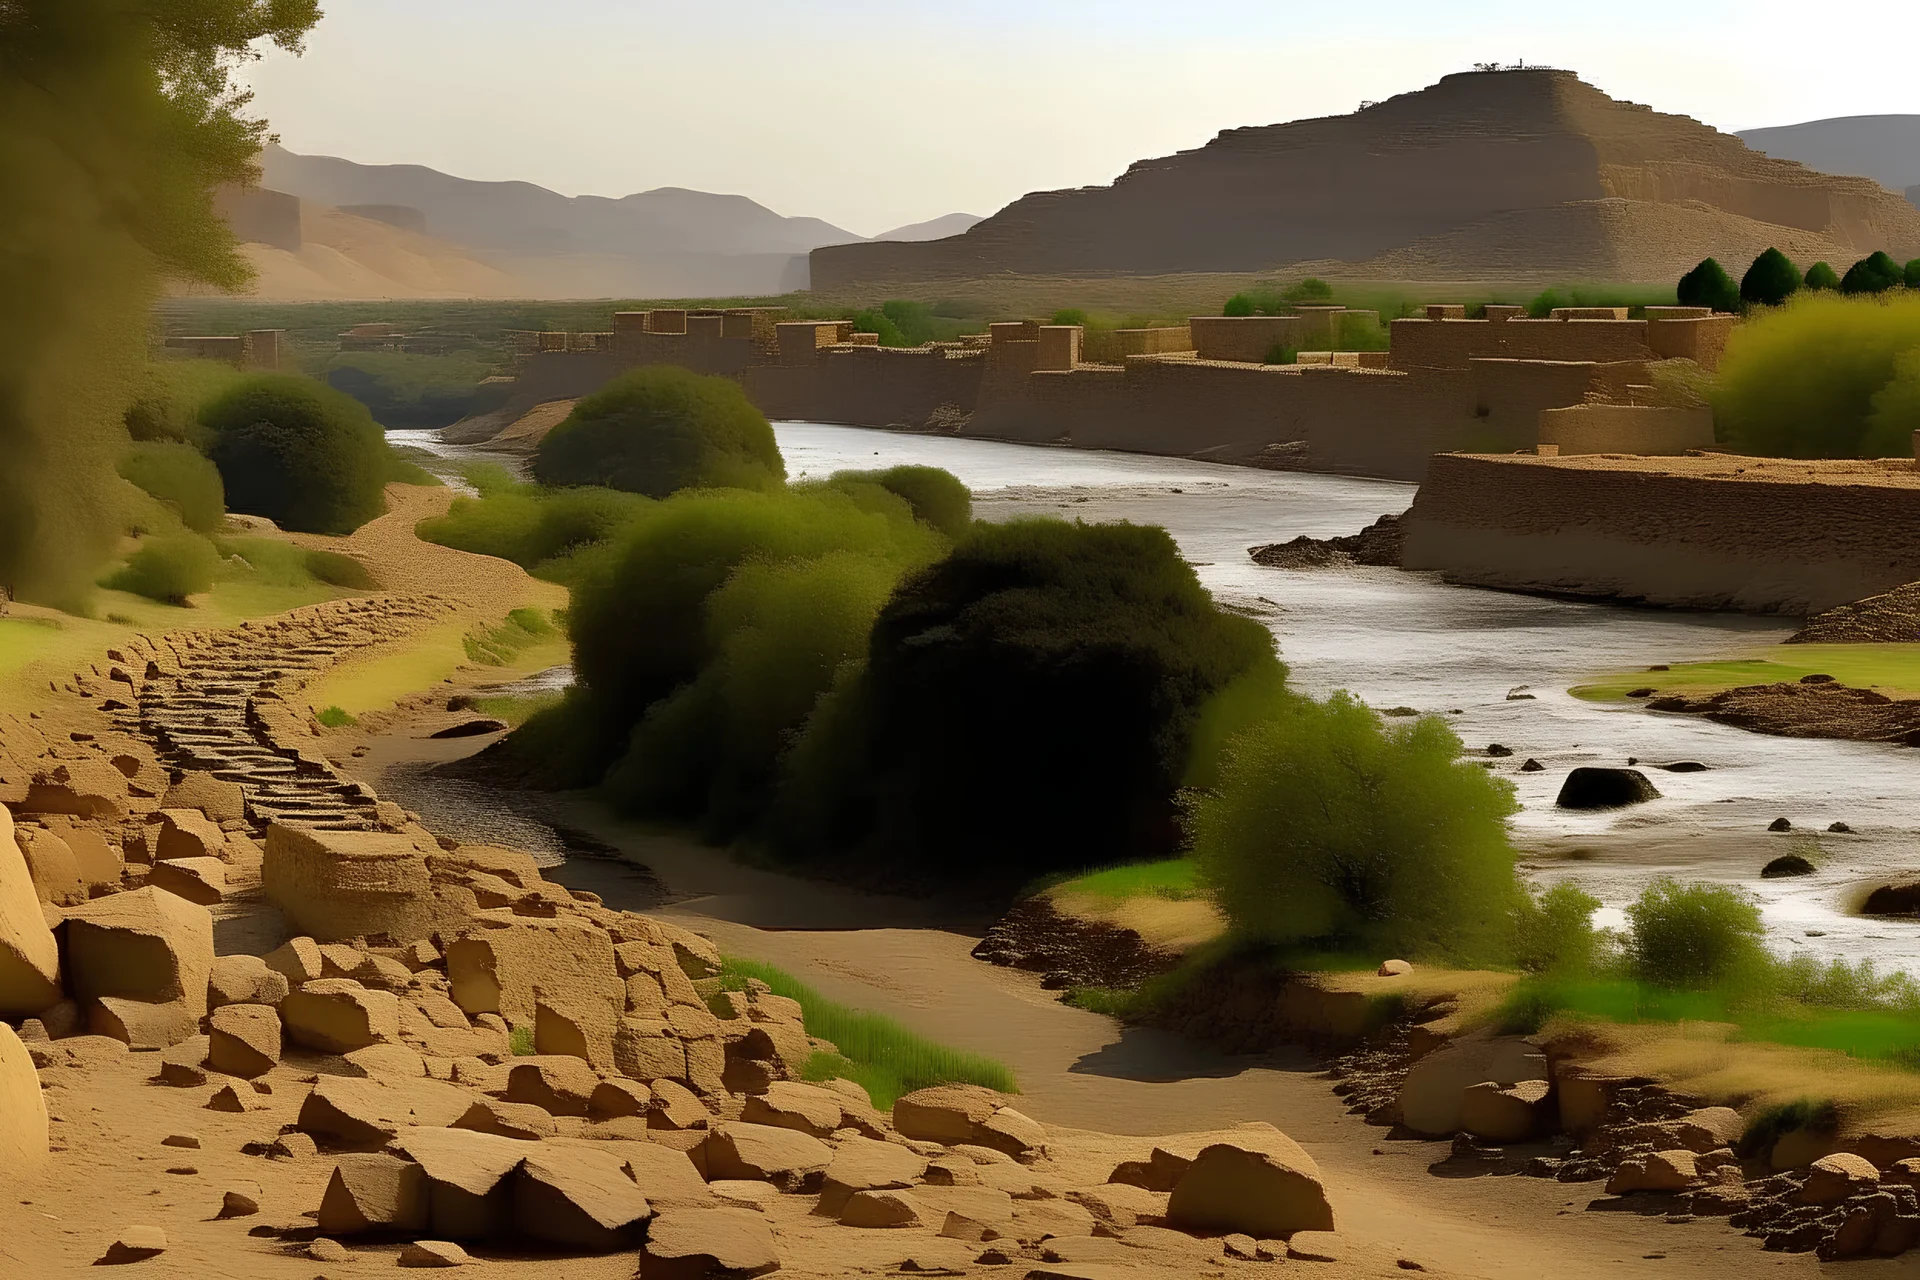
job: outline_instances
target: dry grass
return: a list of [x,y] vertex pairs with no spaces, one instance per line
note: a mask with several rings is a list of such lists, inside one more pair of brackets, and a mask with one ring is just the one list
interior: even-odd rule
[[1137,932],[1150,947],[1180,954],[1223,936],[1227,928],[1226,918],[1210,900],[1203,898],[1172,899],[1151,894],[1120,898],[1073,892],[1067,885],[1046,894],[1061,914],[1084,920],[1105,923]]

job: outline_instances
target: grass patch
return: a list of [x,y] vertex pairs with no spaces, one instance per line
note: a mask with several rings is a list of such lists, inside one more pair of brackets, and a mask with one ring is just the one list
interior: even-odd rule
[[839,1054],[817,1053],[802,1072],[807,1080],[822,1080],[837,1077],[853,1080],[867,1090],[877,1108],[890,1109],[896,1098],[919,1089],[945,1083],[972,1083],[1011,1094],[1019,1090],[1011,1070],[995,1060],[943,1046],[915,1034],[890,1017],[856,1009],[829,1000],[785,972],[760,962],[727,956],[720,977],[723,990],[745,990],[749,979],[759,979],[779,995],[799,1001],[808,1034],[834,1043]]
[[410,694],[438,685],[468,663],[507,670],[540,670],[566,660],[566,639],[543,609],[523,608],[514,610],[501,625],[475,628],[465,621],[446,622],[396,646],[386,646],[374,656],[335,667],[306,690],[310,707],[337,706],[356,716],[384,709]]
[[1630,691],[1652,687],[1661,693],[1701,696],[1740,686],[1796,681],[1809,674],[1826,674],[1849,686],[1876,689],[1890,695],[1920,696],[1920,644],[1861,644],[1776,645],[1765,658],[1740,658],[1674,664],[1666,671],[1639,670],[1614,672],[1571,689],[1573,696],[1595,702],[1624,701]]
[[536,608],[524,607],[510,612],[502,624],[492,627],[483,627],[466,635],[464,645],[469,660],[485,666],[504,666],[510,664],[523,651],[539,643],[553,639],[559,632],[548,614]]
[[1049,887],[1062,894],[1078,895],[1114,901],[1146,896],[1182,901],[1206,897],[1206,892],[1197,881],[1195,866],[1191,859],[1177,858],[1121,865],[1055,881]]
[[543,693],[524,695],[505,695],[470,698],[468,704],[471,710],[482,716],[502,722],[511,729],[518,728],[534,715],[560,704],[565,696],[561,690]]
[[515,1056],[533,1056],[536,1052],[533,1027],[522,1025],[511,1028],[509,1034],[509,1045],[511,1053]]
[[315,716],[316,721],[324,727],[334,729],[348,727],[357,723],[357,718],[337,706],[329,706],[317,712]]

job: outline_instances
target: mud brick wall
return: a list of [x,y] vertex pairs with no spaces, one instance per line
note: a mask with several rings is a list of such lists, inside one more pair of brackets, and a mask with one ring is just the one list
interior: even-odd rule
[[964,412],[974,411],[985,362],[982,355],[872,347],[836,347],[822,352],[816,361],[803,365],[754,365],[744,370],[743,383],[749,396],[769,418],[877,427],[926,425],[936,409],[950,405]]
[[1645,321],[1617,320],[1538,320],[1508,319],[1499,321],[1433,320],[1410,318],[1391,322],[1391,366],[1398,369],[1464,367],[1470,359],[1500,357],[1514,359],[1610,362],[1653,359]]
[[1308,330],[1306,322],[1295,316],[1246,316],[1242,317],[1191,317],[1188,327],[1196,354],[1201,360],[1262,363],[1274,347],[1299,349]]
[[1448,454],[1435,457],[1408,516],[1405,568],[1443,571],[1453,581],[1684,606],[1801,614],[1825,609],[1920,579],[1920,474],[1871,463],[1809,467],[1721,456],[1664,460],[1559,459]]
[[1690,450],[1711,450],[1715,444],[1712,410],[1705,408],[1675,408],[1637,405],[1590,403],[1540,411],[1538,443],[1557,447],[1561,455],[1613,453],[1654,456],[1683,454]]

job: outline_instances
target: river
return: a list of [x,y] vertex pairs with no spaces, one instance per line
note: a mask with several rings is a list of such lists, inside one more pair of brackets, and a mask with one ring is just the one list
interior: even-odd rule
[[[977,514],[990,520],[1037,513],[1163,525],[1222,603],[1262,619],[1274,632],[1296,687],[1318,696],[1345,688],[1377,708],[1409,707],[1444,716],[1472,751],[1499,742],[1515,753],[1490,763],[1515,785],[1522,807],[1513,828],[1535,880],[1574,879],[1604,902],[1603,923],[1621,924],[1620,908],[1659,873],[1737,883],[1759,898],[1774,946],[1920,970],[1920,926],[1850,914],[1866,886],[1920,865],[1914,846],[1920,807],[1913,785],[1920,757],[1904,748],[1768,737],[1685,717],[1576,700],[1567,688],[1600,671],[1753,652],[1785,638],[1793,623],[1743,615],[1638,609],[1449,586],[1435,577],[1389,569],[1281,570],[1252,564],[1247,548],[1300,535],[1343,535],[1411,504],[1414,485],[1345,477],[1266,471],[1184,460],[785,422],[775,430],[793,478],[911,463],[944,467],[974,490]],[[1703,773],[1648,772],[1663,798],[1626,810],[1573,814],[1552,803],[1567,770],[1582,764],[1624,765],[1631,756],[1643,762],[1699,761]],[[1808,852],[1820,868],[1812,877],[1762,881],[1759,867],[1788,850]],[[389,436],[448,458],[482,456],[410,431]],[[1779,816],[1797,829],[1783,836],[1765,830]],[[1850,825],[1853,835],[1824,834],[1834,820]],[[1531,756],[1546,767],[1535,774],[1518,769]]]

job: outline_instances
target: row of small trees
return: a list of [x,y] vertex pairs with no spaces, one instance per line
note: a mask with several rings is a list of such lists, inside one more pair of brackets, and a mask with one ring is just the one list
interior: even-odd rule
[[1782,251],[1770,247],[1755,258],[1737,286],[1715,258],[1707,258],[1680,278],[1676,292],[1681,305],[1710,307],[1716,311],[1741,312],[1753,305],[1778,305],[1800,290],[1826,290],[1851,295],[1879,294],[1901,287],[1920,290],[1920,257],[1902,265],[1882,250],[1854,263],[1843,276],[1838,276],[1825,261],[1815,263],[1803,273]]

